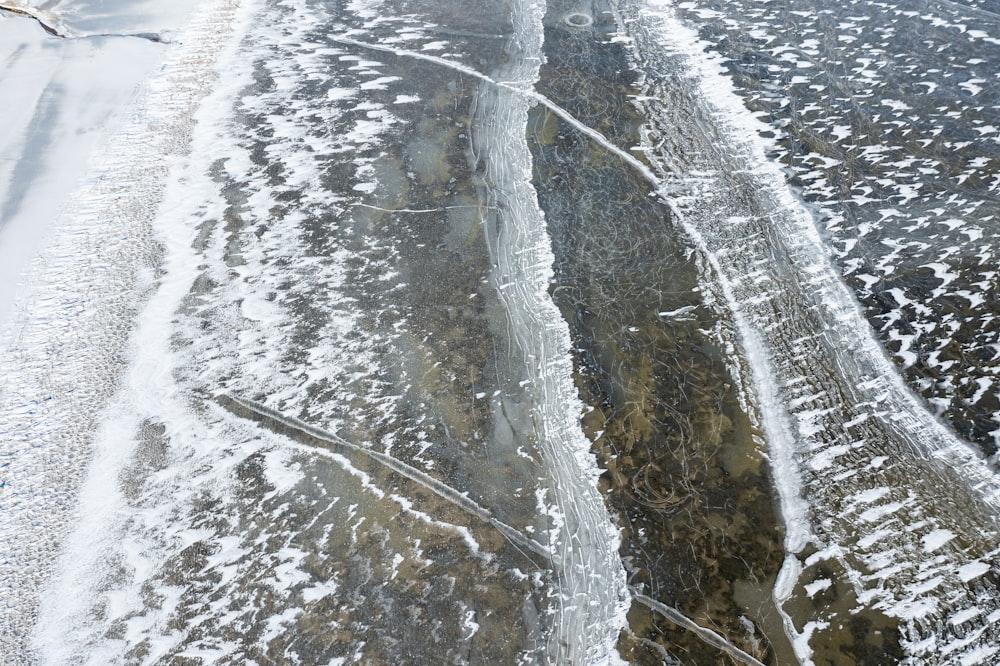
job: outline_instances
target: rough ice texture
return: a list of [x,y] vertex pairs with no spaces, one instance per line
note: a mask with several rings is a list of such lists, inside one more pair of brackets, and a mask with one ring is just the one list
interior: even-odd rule
[[[291,0],[243,4],[237,29],[250,35],[241,46],[226,49],[219,70],[226,73],[199,109],[189,154],[174,165],[154,230],[165,251],[157,292],[141,315],[127,378],[98,434],[96,463],[83,494],[85,522],[73,536],[35,641],[49,664],[78,659],[104,663],[128,652],[151,662],[187,655],[240,664],[273,650],[292,663],[314,663],[318,656],[355,663],[413,645],[439,656],[467,654],[486,631],[519,631],[530,638],[517,660],[527,663],[551,654],[578,662],[612,659],[627,597],[614,527],[596,488],[597,471],[579,424],[580,404],[571,382],[568,335],[547,293],[551,261],[543,220],[534,203],[523,131],[528,99],[505,91],[497,110],[498,135],[482,154],[496,164],[496,193],[515,193],[521,209],[504,223],[523,232],[524,254],[499,244],[508,276],[521,281],[506,303],[517,334],[517,383],[501,392],[471,391],[461,399],[488,400],[531,434],[522,443],[525,495],[541,484],[541,510],[529,526],[559,564],[517,576],[496,564],[507,537],[520,564],[526,556],[514,537],[487,521],[487,529],[407,488],[344,451],[314,451],[288,433],[278,434],[228,414],[212,399],[218,392],[249,396],[271,409],[340,434],[380,455],[407,457],[411,478],[442,477],[460,463],[440,456],[443,438],[461,457],[487,489],[494,480],[456,437],[441,434],[435,403],[415,402],[441,359],[418,353],[440,343],[420,338],[413,308],[392,295],[410,293],[404,263],[388,227],[402,214],[440,225],[459,206],[402,208],[400,190],[438,167],[431,157],[410,160],[413,173],[399,174],[385,148],[407,130],[407,107],[419,99],[408,80],[387,73],[405,54],[420,53],[460,84],[468,67],[419,48],[433,28],[411,16],[391,17],[372,2],[351,2],[346,8]],[[539,7],[532,5],[518,15],[528,54],[540,38]],[[389,625],[406,627],[410,644],[371,640]],[[512,600],[514,615],[500,616],[487,606]],[[509,150],[522,157],[513,171],[503,171]],[[454,489],[451,505],[479,506]],[[479,288],[484,293],[507,286],[500,278]],[[434,635],[421,636],[427,615],[434,618]],[[395,38],[375,39],[386,26],[397,28]],[[491,577],[502,592],[480,593]],[[538,62],[517,61],[529,75]],[[365,38],[384,50],[373,54]]]
[[[763,136],[774,130],[751,116],[728,78],[722,59],[706,54],[697,33],[676,19],[671,2],[652,2],[628,28],[645,81],[638,103],[650,119],[646,149],[665,181],[660,193],[671,203],[678,220],[699,247],[707,264],[706,289],[715,290],[730,310],[757,413],[766,436],[788,530],[789,559],[775,589],[780,601],[809,594],[807,574],[814,576],[820,560],[797,561],[809,541],[859,602],[903,621],[905,649],[916,658],[940,653],[957,662],[996,645],[997,633],[978,611],[982,595],[957,572],[974,559],[996,560],[996,476],[974,452],[938,422],[904,384],[879,345],[829,257],[815,217],[789,187]],[[838,617],[819,608],[814,619],[795,617],[807,630],[792,633],[802,660],[808,661]],[[862,542],[865,525],[892,523],[896,530]],[[957,614],[962,623],[948,622]]]
[[994,73],[1000,54],[1000,19],[995,2],[900,3],[830,2],[819,0],[808,11],[788,2],[732,2],[706,14],[700,1],[678,3],[679,14],[695,22],[707,49],[717,53],[746,105],[764,122],[772,156],[790,168],[789,175],[815,209],[831,250],[882,340],[911,383],[961,435],[978,443],[988,454],[996,451],[1000,422],[998,283],[996,265],[1000,237],[997,232],[1000,155],[1000,85]]

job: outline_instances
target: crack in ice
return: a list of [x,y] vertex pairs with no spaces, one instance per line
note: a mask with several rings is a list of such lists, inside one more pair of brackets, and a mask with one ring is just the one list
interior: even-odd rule
[[660,187],[661,181],[649,168],[633,155],[619,147],[598,131],[575,118],[572,114],[537,91],[520,87],[512,83],[496,80],[479,71],[448,59],[423,53],[364,42],[344,36],[334,36],[331,40],[343,44],[392,54],[401,57],[415,58],[443,66],[476,78],[493,85],[537,101],[580,132],[584,134],[634,168],[654,187]]
[[489,511],[452,487],[396,458],[352,443],[337,435],[311,425],[297,418],[286,415],[259,403],[245,398],[225,394],[215,397],[218,403],[233,414],[245,418],[250,418],[278,432],[286,428],[335,448],[339,447],[358,453],[383,466],[417,483],[471,515],[491,525],[514,545],[523,547],[551,561],[552,552],[536,541],[525,536],[518,531],[494,517]]

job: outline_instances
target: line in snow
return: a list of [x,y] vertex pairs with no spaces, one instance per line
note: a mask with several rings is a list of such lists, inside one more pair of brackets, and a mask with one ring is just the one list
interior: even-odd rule
[[386,208],[360,202],[352,204],[355,206],[367,208],[384,212],[395,213],[424,213],[443,212],[455,209],[467,209],[488,210],[492,207],[477,205],[456,205],[425,209],[391,208]]
[[3,11],[33,19],[42,27],[44,31],[53,36],[65,38],[71,36],[56,26],[61,22],[50,12],[25,5],[15,4],[8,2],[0,2],[0,11]]

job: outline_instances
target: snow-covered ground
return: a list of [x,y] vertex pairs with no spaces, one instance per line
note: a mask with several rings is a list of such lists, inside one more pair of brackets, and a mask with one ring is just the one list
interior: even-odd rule
[[4,116],[0,145],[0,405],[0,583],[4,590],[0,613],[0,652],[5,663],[31,662],[26,642],[35,621],[40,587],[51,578],[61,539],[71,524],[81,481],[87,470],[96,424],[124,369],[126,344],[138,302],[153,283],[156,249],[150,235],[150,219],[160,202],[168,165],[186,143],[192,105],[204,94],[205,74],[226,31],[228,3],[202,4],[194,28],[187,30],[195,3],[163,4],[151,15],[145,3],[50,7],[46,16],[66,37],[51,36],[33,19],[5,12],[0,20],[5,67],[0,77],[0,95]]

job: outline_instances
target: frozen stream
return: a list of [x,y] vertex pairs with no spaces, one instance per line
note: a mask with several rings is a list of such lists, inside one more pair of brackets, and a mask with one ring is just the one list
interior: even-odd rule
[[[1000,654],[1000,484],[991,463],[996,430],[993,336],[996,85],[989,72],[1000,37],[989,1],[910,9],[887,4],[675,1],[667,0],[249,0],[178,4],[62,2],[11,6],[0,17],[0,100],[9,110],[0,142],[0,564],[0,664],[537,664],[993,664]],[[941,44],[952,31],[964,37],[930,56],[935,107],[909,85],[916,43]],[[955,81],[944,73],[959,49],[983,47]]]

